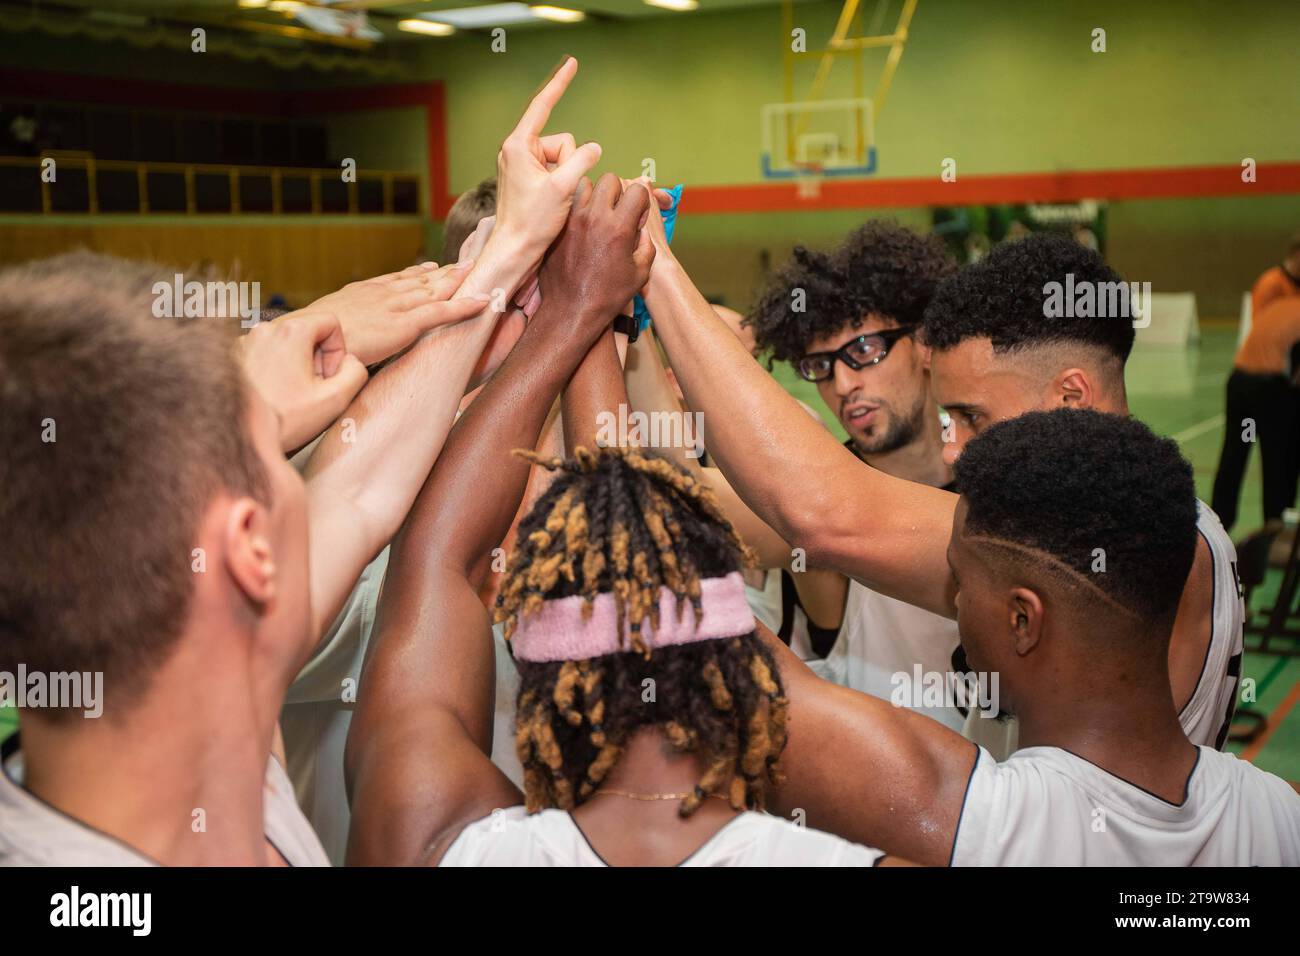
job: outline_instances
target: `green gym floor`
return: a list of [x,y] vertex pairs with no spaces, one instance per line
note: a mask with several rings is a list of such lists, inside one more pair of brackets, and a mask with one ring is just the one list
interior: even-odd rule
[[[1200,345],[1188,349],[1166,348],[1137,349],[1128,364],[1127,380],[1132,411],[1158,432],[1175,438],[1193,465],[1199,497],[1208,502],[1223,435],[1223,390],[1235,349],[1237,329],[1234,323],[1203,323]],[[1242,679],[1254,679],[1257,699],[1252,707],[1270,717],[1265,734],[1246,749],[1246,756],[1262,768],[1290,780],[1300,780],[1300,707],[1294,706],[1300,698],[1300,658],[1246,654]],[[1241,537],[1262,524],[1259,458],[1254,454],[1244,484],[1235,537]],[[819,411],[824,411],[813,385],[799,381],[788,367],[778,367],[776,377],[792,392]],[[18,723],[13,709],[0,708],[0,740],[9,735]],[[1280,574],[1275,571],[1258,595],[1263,602],[1272,599]],[[1234,752],[1243,753],[1241,745],[1229,745]]]

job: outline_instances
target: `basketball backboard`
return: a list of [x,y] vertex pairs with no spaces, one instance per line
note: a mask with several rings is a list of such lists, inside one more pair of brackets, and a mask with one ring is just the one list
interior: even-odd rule
[[791,102],[771,103],[762,107],[762,173],[767,178],[797,178],[810,175],[823,176],[860,176],[874,174],[876,167],[872,101],[868,98],[852,98]]

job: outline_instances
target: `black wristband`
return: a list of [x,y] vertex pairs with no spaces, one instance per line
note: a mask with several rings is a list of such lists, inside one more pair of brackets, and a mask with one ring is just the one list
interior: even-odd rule
[[621,314],[614,319],[613,328],[615,332],[626,334],[628,337],[628,342],[632,343],[636,341],[639,335],[640,328],[639,323],[635,317]]

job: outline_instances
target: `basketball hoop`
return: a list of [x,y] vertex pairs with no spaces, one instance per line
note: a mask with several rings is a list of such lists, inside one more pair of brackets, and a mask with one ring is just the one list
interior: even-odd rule
[[798,199],[815,200],[820,197],[821,182],[824,176],[824,167],[818,163],[796,163],[795,168],[795,177]]

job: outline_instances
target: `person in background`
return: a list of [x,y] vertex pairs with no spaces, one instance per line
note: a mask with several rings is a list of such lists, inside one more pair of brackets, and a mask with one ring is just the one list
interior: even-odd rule
[[1252,310],[1251,328],[1239,348],[1227,383],[1224,440],[1213,488],[1212,507],[1228,530],[1235,524],[1241,486],[1252,444],[1259,443],[1263,484],[1263,516],[1266,523],[1281,519],[1285,510],[1295,504],[1300,457],[1300,437],[1297,433],[1300,408],[1291,357],[1300,339],[1300,295],[1281,295],[1268,300],[1259,311]]
[[495,215],[497,198],[497,178],[493,176],[483,180],[474,187],[461,194],[451,208],[444,224],[441,263],[457,262],[462,246],[484,218]]
[[[1300,232],[1290,239],[1285,257],[1281,263],[1265,271],[1257,280],[1252,289],[1252,315],[1257,315],[1269,305],[1279,299],[1300,295]],[[1300,478],[1300,344],[1290,347],[1289,364],[1292,381],[1291,399],[1293,420],[1293,428],[1289,436],[1290,462],[1284,486],[1294,490]]]
[[1261,274],[1252,287],[1251,297],[1252,315],[1256,315],[1275,300],[1289,296],[1300,295],[1300,233],[1297,233],[1290,241],[1285,255],[1281,263],[1270,268]]

